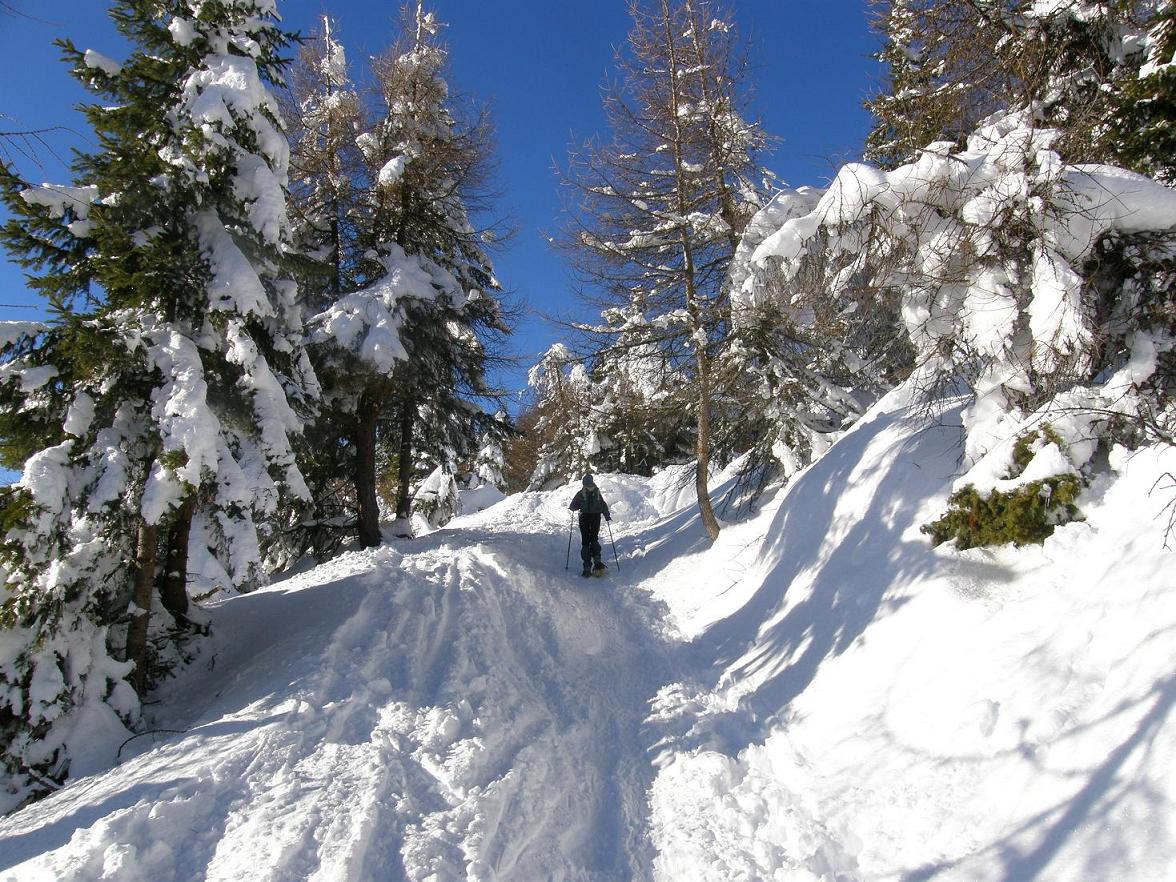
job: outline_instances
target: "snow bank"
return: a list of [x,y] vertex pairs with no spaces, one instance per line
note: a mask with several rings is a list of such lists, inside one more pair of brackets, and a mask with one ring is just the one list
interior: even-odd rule
[[499,489],[491,485],[484,485],[478,487],[460,490],[460,496],[461,502],[460,511],[470,513],[477,513],[497,504],[505,499],[506,495]]
[[[1171,590],[1172,553],[1163,547],[1176,485],[1176,449],[1115,453],[1112,472],[1081,500],[1088,520],[1061,527],[1043,547],[959,553],[931,549],[918,529],[942,506],[955,470],[959,429],[921,427],[900,389],[790,485],[776,509],[759,520],[763,538],[745,575],[724,591],[742,595],[736,610],[699,628],[694,647],[714,666],[708,683],[676,683],[663,689],[652,716],[664,739],[651,801],[658,879],[1017,880],[1163,879],[1176,877],[1172,782],[1176,780],[1176,726],[1168,716],[1176,696],[1170,661],[1176,654],[1176,601]],[[715,594],[719,560],[702,555],[692,562],[693,579],[663,590]],[[945,413],[944,424],[958,423],[958,411]]]

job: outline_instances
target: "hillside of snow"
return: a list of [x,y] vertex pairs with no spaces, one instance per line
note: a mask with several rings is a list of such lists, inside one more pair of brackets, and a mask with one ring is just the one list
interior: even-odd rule
[[875,880],[1160,880],[1176,878],[1176,726],[1169,716],[1176,693],[1176,570],[1163,543],[1176,487],[1176,457],[1171,450],[1112,456],[1112,475],[1083,496],[1084,522],[1062,527],[1043,547],[964,552],[932,548],[918,527],[940,514],[959,466],[959,405],[946,403],[933,421],[899,391],[887,397],[820,460],[753,511],[715,495],[727,527],[711,546],[677,477],[600,476],[621,561],[604,579],[581,579],[566,568],[573,487],[514,496],[428,536],[342,557],[211,608],[213,637],[200,659],[164,688],[152,714],[154,733],[129,740],[114,720],[94,717],[77,737],[90,748],[83,776],[51,797],[0,820],[0,880],[414,880],[770,880],[840,882]]

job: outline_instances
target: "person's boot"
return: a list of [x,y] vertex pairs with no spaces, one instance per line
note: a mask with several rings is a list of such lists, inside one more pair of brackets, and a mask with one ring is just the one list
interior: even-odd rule
[[603,574],[607,569],[601,560],[596,560],[593,569],[593,573],[598,576]]
[[582,577],[588,577],[592,576],[592,570],[587,563],[585,563],[581,574]]

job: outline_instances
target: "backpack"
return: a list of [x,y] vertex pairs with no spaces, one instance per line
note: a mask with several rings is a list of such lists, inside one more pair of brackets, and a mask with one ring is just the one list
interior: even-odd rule
[[587,486],[583,488],[583,496],[582,511],[587,514],[601,514],[604,510],[604,505],[603,500],[598,488],[594,486]]

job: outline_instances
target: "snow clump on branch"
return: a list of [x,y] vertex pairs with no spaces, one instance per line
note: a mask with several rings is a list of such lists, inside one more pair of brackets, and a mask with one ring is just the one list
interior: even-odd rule
[[[1025,113],[997,115],[970,137],[962,152],[948,142],[930,144],[915,161],[888,172],[862,163],[843,166],[828,189],[783,192],[753,220],[734,272],[736,310],[754,308],[768,298],[802,322],[805,314],[798,280],[816,265],[823,267],[826,297],[867,290],[881,302],[884,292],[897,293],[898,315],[928,384],[964,380],[974,397],[965,414],[965,456],[976,471],[960,480],[994,487],[1011,458],[1014,443],[1042,421],[1058,433],[1074,470],[1084,467],[1097,446],[1091,439],[1109,436],[1117,423],[1157,425],[1173,418],[1160,363],[1176,346],[1172,325],[1158,308],[1176,244],[1176,192],[1144,176],[1106,165],[1066,165],[1050,147],[1057,133],[1034,127]],[[1115,279],[1095,271],[1112,253],[1123,258],[1123,268]]]

